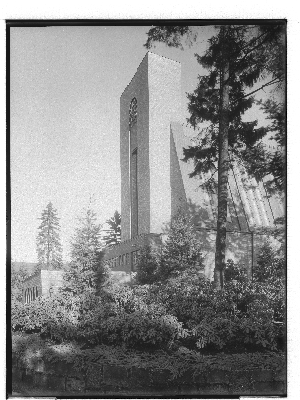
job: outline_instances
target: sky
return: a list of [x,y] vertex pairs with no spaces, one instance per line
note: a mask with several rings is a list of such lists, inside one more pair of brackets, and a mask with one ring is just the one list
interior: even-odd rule
[[[93,198],[92,206],[98,217],[98,223],[103,224],[117,210],[121,210],[120,200],[119,125],[120,96],[134,75],[147,50],[144,46],[150,26],[50,26],[46,27],[19,27],[11,28],[10,46],[11,78],[10,86],[11,104],[11,212],[12,219],[11,248],[12,261],[36,262],[36,238],[41,214],[51,200],[60,220],[64,261],[69,260],[69,245],[80,216]],[[151,51],[180,62],[182,70],[182,113],[183,123],[188,115],[186,93],[195,90],[198,76],[206,73],[196,61],[195,53],[203,54],[207,46],[207,39],[213,35],[214,29],[209,26],[200,28],[197,43],[191,47],[185,46],[185,50],[167,48],[164,44],[157,45]]]
[[[104,223],[116,210],[120,210],[119,117],[119,99],[126,86],[130,81],[147,51],[143,44],[147,41],[148,26],[64,26],[44,27],[17,27],[11,29],[11,89],[11,198],[12,220],[11,250],[13,261],[36,262],[36,238],[41,214],[50,200],[57,211],[60,221],[64,260],[68,259],[70,239],[78,223],[77,218],[88,205],[91,195],[93,199],[92,207],[97,214],[99,223]],[[182,97],[183,115],[186,114],[186,92],[192,91],[196,87],[198,73],[203,73],[194,56],[195,51],[203,52],[206,47],[207,39],[212,33],[212,27],[203,28],[197,46],[183,51],[159,45],[153,51],[182,63]]]

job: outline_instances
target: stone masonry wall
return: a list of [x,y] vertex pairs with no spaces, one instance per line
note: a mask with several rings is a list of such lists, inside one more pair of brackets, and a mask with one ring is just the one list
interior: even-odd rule
[[214,369],[194,375],[191,371],[187,371],[181,376],[173,377],[168,369],[157,369],[119,366],[115,365],[90,363],[85,373],[78,372],[68,364],[60,362],[55,365],[39,360],[29,369],[24,367],[17,359],[13,357],[12,372],[12,383],[19,386],[23,384],[32,388],[26,390],[28,394],[36,395],[43,394],[43,390],[51,390],[52,395],[67,393],[68,394],[78,393],[95,394],[142,394],[177,395],[175,396],[193,395],[284,395],[286,391],[286,374],[284,370],[279,371],[259,369],[243,371],[234,368],[230,371]]

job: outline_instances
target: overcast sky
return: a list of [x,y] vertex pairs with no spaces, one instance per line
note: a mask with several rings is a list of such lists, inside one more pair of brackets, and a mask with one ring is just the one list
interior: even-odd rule
[[[64,260],[68,259],[70,239],[77,224],[77,218],[88,205],[91,195],[94,200],[93,207],[97,214],[99,223],[104,223],[120,206],[119,122],[119,98],[134,75],[147,50],[143,45],[147,41],[148,26],[71,26],[51,27],[17,27],[11,29],[11,196],[12,218],[12,260],[18,261],[36,262],[36,238],[40,215],[51,200],[60,218]],[[186,108],[187,103],[186,92],[191,92],[196,86],[198,76],[205,73],[197,62],[194,53],[203,54],[207,46],[207,40],[214,32],[212,27],[202,27],[196,45],[183,51],[169,48],[162,44],[151,50],[156,53],[181,62],[182,68],[182,119],[188,116]]]

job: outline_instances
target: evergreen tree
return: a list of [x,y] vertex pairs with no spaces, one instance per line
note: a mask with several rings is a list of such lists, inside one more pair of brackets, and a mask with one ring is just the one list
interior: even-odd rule
[[269,99],[263,102],[261,101],[257,102],[266,115],[266,119],[271,121],[267,128],[269,132],[275,133],[271,138],[275,140],[276,146],[275,151],[266,151],[265,147],[261,144],[257,144],[244,153],[244,163],[249,173],[259,181],[268,176],[268,179],[264,181],[265,186],[269,194],[277,193],[281,194],[284,193],[286,178],[286,167],[285,150],[286,142],[285,119],[285,109],[284,104],[273,99]]
[[162,245],[160,249],[154,248],[150,246],[143,248],[138,259],[137,268],[137,273],[135,279],[138,284],[150,284],[181,276],[186,272],[198,274],[199,269],[203,267],[203,259],[201,251],[201,246],[197,237],[197,233],[191,221],[184,215],[180,213],[173,218],[167,240]]
[[285,256],[274,247],[269,240],[262,245],[258,254],[257,261],[253,274],[254,276],[254,280],[259,282],[274,281],[272,282],[283,281],[285,278]]
[[105,273],[102,261],[103,256],[102,247],[102,243],[100,237],[101,225],[98,224],[95,212],[89,207],[83,217],[79,218],[79,225],[74,234],[71,244],[71,261],[69,265],[69,270],[64,277],[64,290],[72,292],[73,294],[80,295],[86,293],[95,294],[99,286],[105,278]]
[[[255,102],[253,94],[267,86],[273,85],[280,86],[284,79],[284,65],[282,58],[284,44],[282,40],[284,28],[282,24],[272,24],[265,26],[252,26],[246,25],[217,27],[217,33],[209,41],[208,51],[202,56],[196,55],[198,62],[209,71],[208,75],[200,77],[196,90],[188,96],[190,116],[188,121],[195,129],[199,124],[206,123],[206,127],[202,129],[196,144],[184,150],[184,161],[191,159],[195,161],[195,168],[190,177],[216,169],[218,173],[218,180],[213,176],[206,184],[210,190],[218,190],[218,211],[215,268],[215,281],[218,288],[222,288],[224,279],[227,208],[227,193],[228,171],[231,161],[237,160],[246,162],[247,167],[256,162],[256,157],[248,158],[249,151],[263,151],[262,147],[257,145],[262,137],[268,132],[268,127],[257,128],[257,121],[244,122],[242,116]],[[165,42],[168,46],[182,47],[183,36],[191,42],[196,41],[197,37],[191,27],[160,26],[149,29],[146,47],[150,48],[154,41]],[[268,82],[262,84],[259,88],[252,90],[254,84],[263,78],[269,78]],[[271,171],[275,167],[280,174],[277,161],[269,164]]]
[[121,217],[120,213],[116,210],[113,216],[105,222],[109,225],[109,229],[106,232],[105,237],[104,235],[103,239],[106,245],[106,247],[111,247],[121,242]]
[[57,215],[57,210],[53,208],[52,202],[49,202],[40,219],[41,223],[38,229],[38,233],[36,241],[37,247],[38,264],[40,268],[46,267],[48,269],[60,269],[62,266],[62,248],[60,240],[60,230],[59,219]]
[[160,280],[160,264],[161,258],[159,254],[150,246],[146,246],[141,249],[138,259],[136,267],[136,274],[135,279],[136,283],[143,285],[146,284],[152,284]]
[[196,272],[199,268],[203,266],[202,261],[203,259],[201,251],[201,246],[194,226],[191,221],[186,216],[179,213],[179,214],[171,220],[171,227],[166,241],[162,247],[160,274],[161,279],[167,279],[181,274],[185,271]]
[[21,302],[22,300],[22,295],[23,283],[25,279],[29,277],[29,275],[24,266],[20,266],[22,267],[17,270],[14,268],[14,263],[12,263],[11,274],[11,299],[13,304],[17,302]]

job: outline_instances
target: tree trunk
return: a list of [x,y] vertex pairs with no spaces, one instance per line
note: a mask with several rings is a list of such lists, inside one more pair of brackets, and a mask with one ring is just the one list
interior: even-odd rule
[[229,65],[226,48],[228,46],[225,35],[227,27],[221,27],[222,53],[222,58],[223,60],[220,73],[220,102],[219,137],[219,151],[218,174],[218,208],[217,231],[216,244],[215,263],[214,278],[216,289],[222,289],[224,284],[225,250],[226,252],[226,235],[227,213],[228,183],[228,166],[229,162],[228,149],[229,110]]

